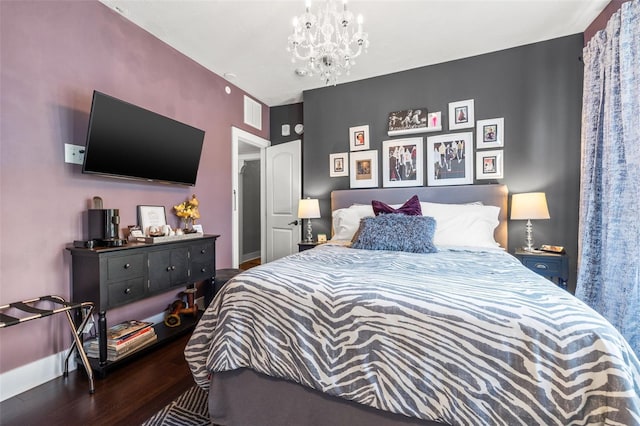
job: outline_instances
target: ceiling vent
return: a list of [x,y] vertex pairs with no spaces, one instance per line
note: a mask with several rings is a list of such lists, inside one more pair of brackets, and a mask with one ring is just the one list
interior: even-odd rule
[[262,105],[249,97],[245,95],[244,98],[244,123],[253,127],[259,130],[262,130]]

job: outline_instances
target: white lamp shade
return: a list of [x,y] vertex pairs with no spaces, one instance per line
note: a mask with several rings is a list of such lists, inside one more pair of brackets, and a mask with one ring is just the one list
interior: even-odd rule
[[320,212],[318,199],[312,199],[308,198],[306,199],[302,199],[299,201],[298,212],[298,217],[303,219],[320,218]]
[[550,219],[545,193],[541,192],[536,192],[534,193],[528,193],[514,194],[512,197],[511,212],[510,219],[515,220],[542,219]]

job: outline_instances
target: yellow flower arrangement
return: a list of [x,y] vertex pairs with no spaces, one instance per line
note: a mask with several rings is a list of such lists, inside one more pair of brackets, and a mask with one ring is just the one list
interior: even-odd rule
[[195,224],[195,220],[200,218],[199,208],[199,202],[194,193],[191,199],[174,206],[175,214],[183,221],[185,229],[189,229],[191,225]]

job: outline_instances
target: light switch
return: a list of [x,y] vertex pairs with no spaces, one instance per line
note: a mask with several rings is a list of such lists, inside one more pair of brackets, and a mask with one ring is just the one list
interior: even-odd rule
[[281,135],[284,136],[289,136],[290,134],[290,125],[288,124],[283,124],[281,130]]
[[78,164],[83,164],[85,150],[85,146],[74,145],[70,144],[65,144],[65,163]]

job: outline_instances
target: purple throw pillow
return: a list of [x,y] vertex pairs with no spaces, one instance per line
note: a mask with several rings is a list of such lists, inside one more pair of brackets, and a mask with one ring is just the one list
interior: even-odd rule
[[418,196],[414,195],[408,200],[400,207],[396,209],[380,201],[376,200],[372,200],[372,205],[375,215],[377,216],[381,214],[399,213],[402,214],[416,216],[421,216],[422,214],[420,202]]

